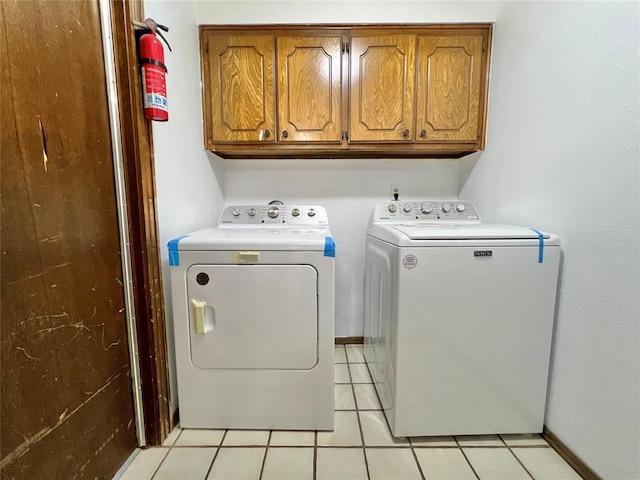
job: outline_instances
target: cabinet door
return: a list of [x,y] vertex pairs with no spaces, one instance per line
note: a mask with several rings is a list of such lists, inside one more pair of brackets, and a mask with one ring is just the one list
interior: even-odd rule
[[368,37],[352,37],[351,42],[350,73],[350,129],[349,133],[351,142],[391,142],[412,140],[415,63],[415,35],[381,35]]
[[277,39],[278,51],[278,96],[279,122],[278,141],[283,143],[304,141],[321,142],[341,142],[341,37],[283,37]]
[[212,142],[258,142],[273,143],[275,139],[274,66],[274,37],[266,35],[229,36],[209,35],[206,40],[208,49],[209,77],[210,96],[204,110],[209,110],[209,134]]
[[418,40],[418,56],[416,141],[478,142],[481,124],[479,117],[483,63],[483,35],[420,36]]

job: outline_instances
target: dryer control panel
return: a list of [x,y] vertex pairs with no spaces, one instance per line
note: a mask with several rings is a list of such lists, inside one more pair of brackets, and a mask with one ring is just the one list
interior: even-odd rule
[[258,226],[262,227],[269,226],[275,226],[279,227],[288,226],[326,227],[329,225],[326,211],[324,207],[313,205],[291,205],[271,204],[267,205],[261,204],[259,205],[231,205],[226,207],[221,215],[218,226],[223,228],[227,226],[236,228],[244,226]]
[[374,223],[400,223],[423,222],[445,223],[449,222],[454,223],[480,223],[480,218],[474,205],[469,202],[456,200],[423,200],[419,201],[392,201],[380,202],[376,207],[373,220]]

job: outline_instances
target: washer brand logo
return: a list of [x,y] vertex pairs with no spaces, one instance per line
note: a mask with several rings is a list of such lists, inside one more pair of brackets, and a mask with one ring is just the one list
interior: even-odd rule
[[486,250],[481,251],[474,251],[474,257],[492,257],[492,251],[488,250]]

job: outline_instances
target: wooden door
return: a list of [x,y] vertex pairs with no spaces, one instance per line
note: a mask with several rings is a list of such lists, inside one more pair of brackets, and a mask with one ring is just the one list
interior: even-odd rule
[[1,187],[2,191],[1,320],[1,445],[0,476],[4,479],[40,479],[111,478],[137,445],[136,439],[128,349],[112,155],[98,1],[66,2],[3,0],[0,4],[0,31],[2,135]]
[[350,56],[350,121],[349,138],[350,142],[394,142],[411,141],[413,136],[413,126],[415,59],[415,35],[404,35],[355,36],[351,39]]
[[341,37],[282,37],[277,39],[278,61],[277,65],[278,77],[278,142],[340,142],[342,129],[341,114]]
[[482,125],[479,115],[481,99],[483,60],[483,34],[462,33],[436,36],[420,36],[418,40],[418,55],[416,140],[430,142],[477,142],[481,135],[479,130]]
[[205,84],[210,86],[211,92],[205,92],[205,109],[211,117],[205,119],[208,124],[208,134],[211,144],[223,142],[251,142],[274,143],[276,138],[275,130],[274,37],[269,35],[216,35],[204,32],[204,38],[208,80]]

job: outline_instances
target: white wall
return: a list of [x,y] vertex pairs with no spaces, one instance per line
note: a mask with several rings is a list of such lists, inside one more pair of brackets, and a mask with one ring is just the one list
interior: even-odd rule
[[553,353],[546,425],[605,479],[640,479],[640,302],[639,151],[639,32],[638,3],[596,2],[581,3],[529,2],[506,5],[498,14],[494,38],[493,65],[490,92],[488,148],[474,167],[473,161],[462,160],[460,196],[476,203],[487,221],[528,224],[557,233],[562,237],[564,258]]
[[[400,184],[403,198],[461,197],[476,202],[484,220],[533,225],[561,234],[565,256],[551,371],[552,379],[546,423],[560,438],[605,479],[640,479],[639,450],[639,296],[638,80],[638,4],[611,2],[425,2],[234,1],[170,2],[146,0],[146,14],[172,26],[170,34],[176,53],[167,55],[172,121],[155,129],[159,216],[162,241],[213,222],[223,202],[283,200],[324,204],[328,209],[337,245],[337,335],[362,335],[362,249],[367,218],[375,202],[389,197],[389,184]],[[487,150],[459,161],[433,160],[222,160],[202,152],[197,24],[260,23],[474,22],[495,21]]]
[[203,148],[202,117],[198,34],[195,3],[178,1],[147,1],[145,3],[145,15],[169,26],[170,30],[165,36],[172,48],[172,53],[165,46],[165,62],[168,68],[167,82],[170,116],[169,123],[154,122],[153,127],[160,247],[162,258],[165,303],[166,307],[171,396],[170,402],[173,410],[177,407],[177,387],[175,369],[171,294],[167,244],[169,240],[186,233],[213,225],[217,220],[223,203],[221,182],[223,178],[218,161],[213,157],[209,159]]

